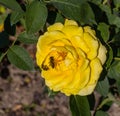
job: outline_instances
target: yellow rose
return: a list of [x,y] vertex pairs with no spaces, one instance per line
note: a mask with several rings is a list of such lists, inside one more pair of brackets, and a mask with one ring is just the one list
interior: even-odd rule
[[68,96],[71,95],[82,95],[80,96],[91,94],[93,91],[100,76],[102,70],[102,66],[104,63],[106,59],[106,49],[100,42],[96,37],[95,32],[96,31],[92,30],[89,26],[84,27],[78,26],[78,25],[75,21],[66,19],[64,25],[61,23],[56,23],[48,27],[47,32],[39,38],[37,45],[37,49],[36,56],[38,66],[41,68],[42,72],[42,76],[45,80],[46,84],[51,90],[56,91],[60,91]]

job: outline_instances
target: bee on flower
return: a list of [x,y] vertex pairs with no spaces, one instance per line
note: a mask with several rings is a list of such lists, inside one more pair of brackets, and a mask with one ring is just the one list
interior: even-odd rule
[[101,73],[103,69],[103,64],[105,63],[106,59],[106,55],[107,51],[100,41],[96,36],[95,31],[90,28],[92,27],[87,26],[83,27],[79,26],[76,21],[66,19],[64,24],[60,23],[56,23],[52,25],[47,28],[47,32],[40,36],[37,44],[37,48],[36,57],[38,66],[41,68],[42,72],[42,76],[45,80],[46,85],[52,90],[55,91],[60,91],[68,96],[73,95],[80,95],[82,96],[91,94],[93,92]]

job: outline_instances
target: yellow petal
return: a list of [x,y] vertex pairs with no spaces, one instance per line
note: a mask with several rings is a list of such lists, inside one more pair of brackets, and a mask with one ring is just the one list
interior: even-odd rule
[[77,35],[82,36],[83,35],[83,31],[82,27],[80,27],[73,25],[70,25],[66,26],[62,28],[62,32],[69,38],[71,38],[73,36]]
[[92,60],[90,64],[91,70],[91,74],[90,79],[88,83],[84,88],[79,91],[79,95],[87,95],[92,93],[93,92],[97,82],[100,76],[100,74],[102,71],[102,66],[98,58],[97,58],[93,60]]
[[45,70],[42,74],[43,77],[45,77],[46,85],[50,87],[51,89],[55,91],[59,91],[70,84],[71,83],[72,83],[74,73],[75,72],[71,70],[70,72],[70,70],[68,71],[60,72],[59,74],[59,70],[56,74],[55,71],[51,71],[45,72]]
[[82,36],[74,36],[70,38],[70,40],[72,44],[75,48],[79,48],[86,53],[90,52],[89,51],[89,48],[85,41],[84,40]]
[[80,90],[78,94],[82,96],[90,95],[94,90],[94,89],[96,85],[96,83],[92,84],[94,85],[89,85],[86,87]]
[[42,37],[41,35],[38,41],[39,46],[38,44],[38,46],[42,47],[40,48],[44,50],[44,46],[47,46],[55,42],[55,41],[62,40],[66,37],[65,36],[62,32],[58,31],[54,31],[50,32],[46,32]]
[[55,24],[48,27],[47,30],[49,31],[53,31],[60,30],[64,27],[62,23],[55,23]]
[[104,64],[106,60],[106,55],[107,51],[105,47],[100,43],[100,45],[98,53],[98,57],[100,60],[102,64]]
[[68,97],[70,94],[77,95],[79,91],[79,90],[83,88],[88,82],[90,77],[90,67],[88,67],[84,72],[80,73],[79,71],[75,74],[73,75],[75,75],[73,79],[70,84],[61,90],[61,91],[67,95]]
[[90,33],[89,34],[93,37],[95,38],[93,39],[97,39],[95,35],[96,35],[95,31],[90,28],[92,27],[86,26],[84,28],[84,32]]
[[66,45],[65,47],[68,51],[69,52],[73,55],[74,59],[77,60],[78,59],[78,55],[75,48],[72,46]]
[[91,61],[90,65],[91,69],[91,75],[90,80],[88,84],[91,85],[89,84],[93,84],[99,79],[100,75],[100,72],[101,74],[103,67],[102,69],[102,65],[99,59],[97,58],[95,58],[95,59]]
[[[57,41],[57,40],[61,39],[61,40],[65,37],[64,34],[59,31],[56,31],[52,32],[46,32],[44,35],[40,36],[39,40],[38,38],[37,49],[36,56],[37,60],[37,64],[42,64],[43,61],[49,52],[51,51],[52,43]],[[65,45],[64,44],[66,43],[59,42],[59,44]]]
[[[88,66],[85,71],[85,70],[83,72],[78,70],[78,73],[76,74],[76,79],[75,78],[73,83],[75,82],[76,88],[79,88],[80,89],[83,88],[89,82],[89,79],[90,79],[90,67]],[[80,78],[78,79],[78,78]],[[78,80],[76,81],[76,80]]]
[[66,26],[71,25],[78,26],[77,22],[73,20],[70,20],[66,19],[65,22],[64,26],[65,25]]
[[84,33],[84,39],[86,43],[90,50],[89,51],[87,54],[87,56],[90,60],[94,59],[97,55],[98,53],[98,49],[99,45],[98,41],[93,38],[89,33]]

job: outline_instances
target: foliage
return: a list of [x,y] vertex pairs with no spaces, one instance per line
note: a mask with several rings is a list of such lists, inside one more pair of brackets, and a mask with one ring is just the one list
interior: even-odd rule
[[[39,35],[40,35],[46,31],[47,26],[56,22],[64,22],[65,18],[72,19],[76,20],[82,26],[86,25],[90,25],[97,32],[97,36],[107,48],[108,52],[108,57],[102,74],[96,87],[96,91],[101,94],[101,100],[98,105],[96,109],[94,109],[94,116],[106,116],[108,115],[105,111],[103,107],[108,106],[110,107],[113,102],[117,103],[119,105],[119,101],[114,98],[116,94],[118,98],[120,94],[120,0],[0,0],[0,4],[4,6],[0,6],[0,24],[4,23],[4,29],[2,32],[0,29],[0,61],[1,63],[6,56],[10,62],[20,69],[33,71],[35,66],[32,59],[29,54],[25,49],[21,47],[21,44],[36,44]],[[82,116],[89,116],[91,107],[95,107],[91,103],[91,99],[86,99],[89,97],[83,96],[84,97],[78,96],[70,96],[70,108],[73,116],[78,116],[78,112]],[[24,26],[24,30],[19,34],[16,33],[16,27],[20,25]],[[14,36],[16,39],[10,41],[10,36]],[[5,6],[6,10],[5,11],[1,8]]]

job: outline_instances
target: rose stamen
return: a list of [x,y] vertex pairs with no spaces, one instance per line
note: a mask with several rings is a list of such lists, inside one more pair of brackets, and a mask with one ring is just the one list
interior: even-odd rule
[[[52,68],[54,68],[58,66],[60,66],[61,62],[64,61],[67,54],[66,52],[56,52],[58,53],[54,56],[50,56],[49,59],[49,63]],[[57,56],[57,57],[56,58],[56,56]]]

